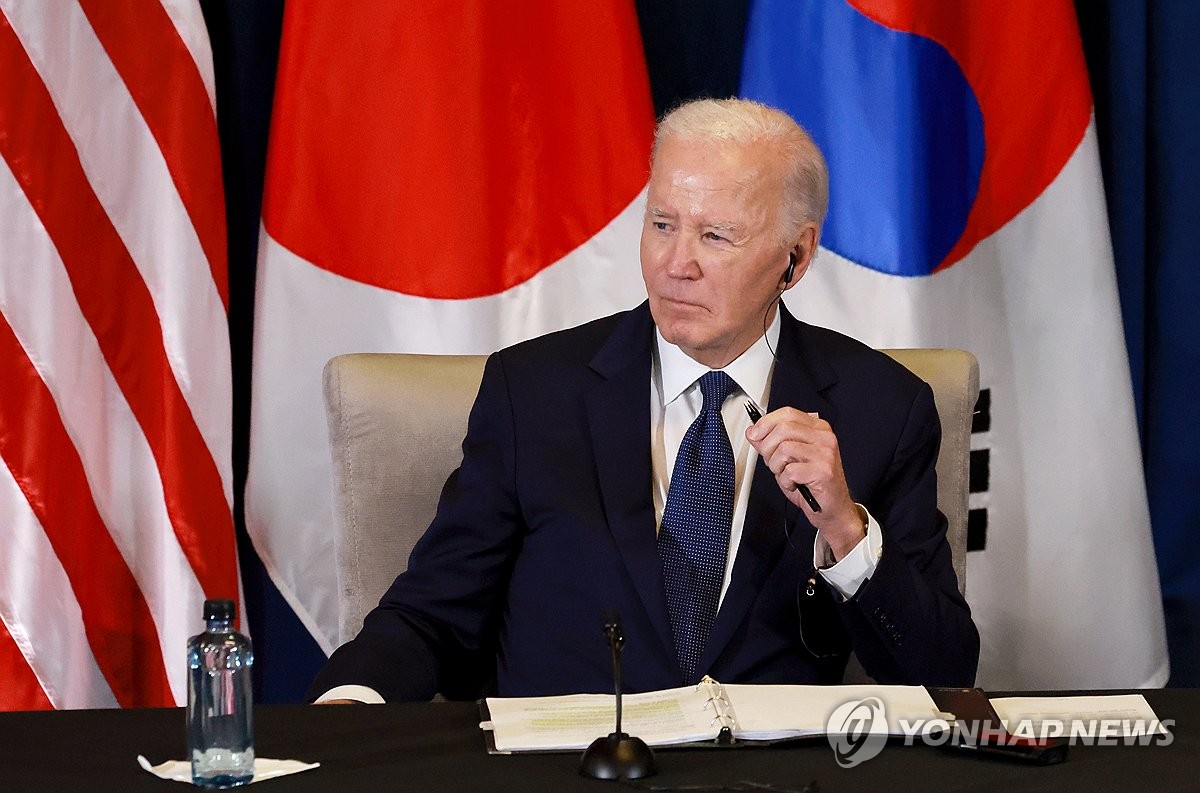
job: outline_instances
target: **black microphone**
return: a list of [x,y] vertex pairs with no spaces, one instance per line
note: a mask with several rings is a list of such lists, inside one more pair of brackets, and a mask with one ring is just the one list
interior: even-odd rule
[[654,775],[657,771],[653,752],[642,739],[625,734],[622,730],[622,688],[620,654],[624,644],[624,639],[619,617],[615,612],[609,611],[603,615],[603,630],[608,639],[612,655],[616,719],[615,731],[607,736],[598,738],[585,751],[581,759],[580,774],[597,779],[637,779]]
[[612,655],[616,716],[615,731],[618,735],[622,734],[622,704],[623,690],[621,672],[620,654],[624,643],[624,638],[620,623],[619,617],[615,612],[609,611],[604,614],[604,633],[608,638]]

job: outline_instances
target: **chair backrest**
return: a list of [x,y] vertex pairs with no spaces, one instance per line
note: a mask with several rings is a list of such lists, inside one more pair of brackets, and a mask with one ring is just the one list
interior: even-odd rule
[[399,573],[405,570],[411,550],[432,520],[442,488],[451,472],[460,464],[468,416],[482,377],[486,356],[439,356],[361,353],[336,356],[324,369],[324,392],[333,463],[336,521],[335,547],[339,593],[339,632],[341,644],[357,635],[364,618]]
[[973,414],[979,392],[979,370],[977,358],[969,352],[956,349],[914,348],[882,350],[931,385],[942,428],[941,446],[936,468],[938,479],[938,507],[946,515],[948,523],[947,536],[960,591],[966,592],[966,573],[970,443]]
[[[410,552],[434,516],[441,489],[450,473],[459,465],[468,416],[481,380],[485,356],[438,356],[364,353],[337,356],[329,361],[324,371],[324,390],[333,464],[337,526],[335,540],[340,612],[339,631],[341,643],[358,634],[363,619],[397,575],[405,569]],[[965,582],[967,475],[971,415],[978,389],[978,367],[973,356],[960,350],[885,350],[932,385],[943,428],[942,451],[937,465],[939,480],[938,504],[949,520],[951,545],[961,588]]]

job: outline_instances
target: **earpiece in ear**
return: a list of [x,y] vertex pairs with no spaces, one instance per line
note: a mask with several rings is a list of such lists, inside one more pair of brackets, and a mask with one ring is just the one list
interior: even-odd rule
[[784,279],[785,284],[790,284],[794,276],[794,273],[797,262],[797,258],[795,252],[789,252],[789,265],[785,271],[783,281]]

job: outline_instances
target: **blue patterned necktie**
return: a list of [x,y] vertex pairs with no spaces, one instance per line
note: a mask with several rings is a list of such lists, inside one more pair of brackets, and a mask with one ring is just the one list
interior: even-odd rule
[[701,412],[685,433],[674,464],[661,526],[657,539],[672,630],[680,667],[685,683],[694,682],[698,664],[714,623],[726,564],[733,509],[735,467],[731,445],[721,414],[721,405],[737,385],[723,371],[710,371],[699,379],[703,402]]

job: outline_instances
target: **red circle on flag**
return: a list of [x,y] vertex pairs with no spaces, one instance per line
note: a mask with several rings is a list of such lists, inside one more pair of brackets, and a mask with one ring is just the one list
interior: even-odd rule
[[525,281],[587,241],[629,205],[646,183],[654,114],[633,4],[588,3],[563,5],[553,0],[512,4],[366,3],[351,6],[313,1],[288,3],[278,78],[263,215],[267,232],[281,245],[314,265],[354,280],[411,295],[434,298],[471,298],[499,293]]

